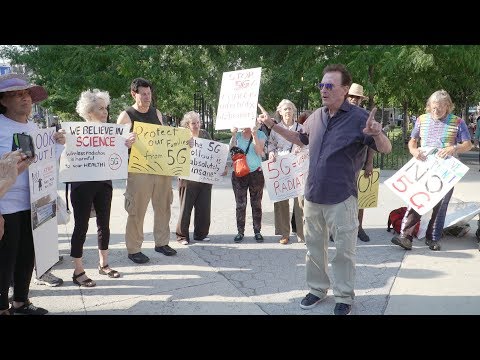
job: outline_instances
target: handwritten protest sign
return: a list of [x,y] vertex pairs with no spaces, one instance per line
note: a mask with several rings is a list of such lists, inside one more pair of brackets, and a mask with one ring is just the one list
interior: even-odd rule
[[358,201],[358,205],[359,209],[370,208],[377,207],[378,201],[379,182],[380,172],[380,168],[376,168],[372,170],[372,175],[368,177],[369,178],[364,177],[364,170],[361,170],[357,179]]
[[34,162],[28,167],[29,178],[31,209],[31,216],[32,230],[35,253],[36,275],[41,276],[58,261],[59,252],[58,249],[58,232],[56,214],[57,184],[57,169],[56,144],[53,139],[53,135],[56,129],[51,127],[46,129],[41,129],[31,133],[35,150],[35,155]]
[[179,176],[182,178],[198,182],[213,184],[222,183],[224,177],[220,175],[224,172],[229,152],[229,145],[208,139],[198,138],[194,138],[194,147],[190,149],[191,158],[190,159],[190,177]]
[[276,162],[269,160],[262,162],[262,170],[264,175],[267,191],[272,202],[276,202],[296,197],[304,194],[305,183],[308,175],[309,160],[308,149],[304,149],[297,154],[290,153],[285,155],[277,156]]
[[256,122],[257,112],[257,106],[261,73],[261,67],[223,73],[219,102],[215,126],[215,130],[226,129],[230,129],[233,127],[241,128],[254,127]]
[[436,156],[438,150],[434,148],[423,148],[427,155],[426,161],[421,161],[413,158],[391,177],[384,182],[385,185],[421,215],[423,215],[433,208],[443,197],[465,174],[470,169],[454,157],[450,157],[443,159]]
[[137,140],[133,145],[131,150],[128,169],[129,172],[174,176],[189,176],[190,170],[190,149],[188,142],[191,136],[190,130],[181,128],[151,124],[140,122],[135,122],[133,131],[137,133]]
[[121,125],[105,123],[81,122],[63,122],[62,127],[66,132],[66,140],[65,149],[60,159],[60,163],[59,178],[61,182],[90,181],[121,179],[127,178],[128,174],[127,168],[128,164],[128,149],[125,144],[129,131],[129,125]]

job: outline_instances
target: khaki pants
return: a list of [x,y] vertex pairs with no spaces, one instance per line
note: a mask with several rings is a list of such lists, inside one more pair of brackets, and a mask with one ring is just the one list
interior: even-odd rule
[[[284,238],[289,238],[291,229],[290,226],[291,222],[289,204],[289,199],[273,203],[274,205],[275,235],[280,235]],[[304,200],[302,195],[298,197],[293,199],[293,210],[294,208],[296,227],[298,240],[304,242],[303,219],[303,206]]]
[[140,252],[144,238],[143,228],[145,213],[151,199],[154,213],[154,226],[153,233],[155,246],[163,246],[169,244],[170,234],[169,224],[171,213],[171,204],[173,200],[172,180],[172,176],[167,176],[128,172],[127,186],[125,194],[125,209],[128,214],[125,238],[128,253],[132,254]]
[[306,280],[312,294],[321,297],[325,296],[330,286],[330,280],[328,276],[328,254],[329,236],[332,234],[336,251],[332,261],[332,268],[334,280],[333,289],[336,303],[352,304],[354,297],[356,243],[358,227],[358,201],[353,195],[346,200],[338,204],[330,205],[317,204],[306,200],[304,205],[305,231],[305,238],[308,251],[306,257]]

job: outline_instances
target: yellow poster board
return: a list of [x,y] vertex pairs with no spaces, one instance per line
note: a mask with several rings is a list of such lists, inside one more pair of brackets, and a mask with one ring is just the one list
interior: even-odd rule
[[358,205],[359,209],[370,208],[377,207],[378,200],[379,184],[380,168],[374,168],[370,177],[364,177],[364,170],[361,170],[357,179],[358,201]]
[[190,130],[182,128],[150,124],[141,122],[134,122],[133,132],[137,133],[137,139],[133,145],[130,154],[128,172],[175,176],[190,176],[190,148],[187,142],[191,136]]

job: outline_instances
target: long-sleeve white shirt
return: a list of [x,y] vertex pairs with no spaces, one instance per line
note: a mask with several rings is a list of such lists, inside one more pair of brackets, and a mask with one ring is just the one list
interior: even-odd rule
[[[268,140],[268,153],[273,152],[277,155],[284,155],[294,151],[297,146],[288,141],[283,137],[277,133],[273,129],[270,133],[270,136]],[[286,129],[299,132],[303,127],[302,125],[295,121],[292,126],[288,127],[283,121],[282,121],[274,126],[280,126]]]

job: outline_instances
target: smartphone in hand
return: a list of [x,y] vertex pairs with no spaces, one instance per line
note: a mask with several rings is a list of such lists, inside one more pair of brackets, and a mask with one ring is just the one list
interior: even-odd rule
[[35,151],[32,137],[30,135],[22,133],[13,133],[12,151],[14,151],[18,149],[22,149],[22,151],[27,157],[28,158],[34,158],[35,154]]

